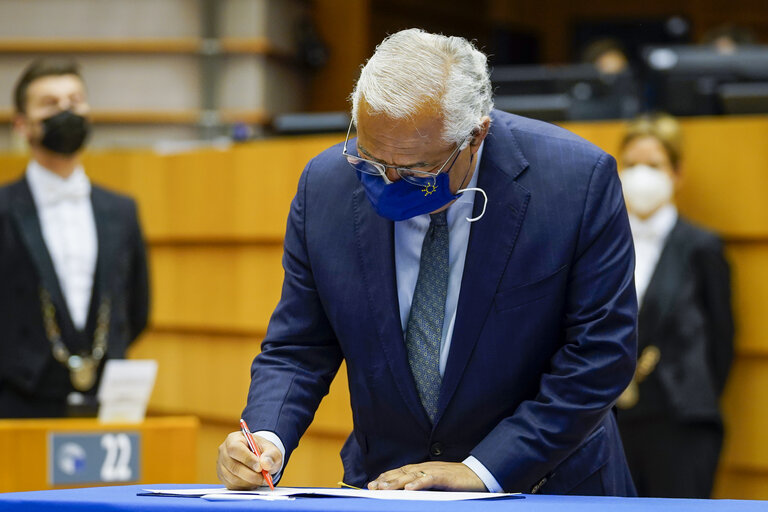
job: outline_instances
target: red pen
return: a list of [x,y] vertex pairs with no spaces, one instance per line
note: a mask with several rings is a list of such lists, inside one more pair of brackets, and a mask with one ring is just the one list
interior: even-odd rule
[[[251,451],[259,457],[261,457],[261,454],[253,437],[245,421],[241,417],[240,422],[240,427],[243,434]],[[270,474],[267,470],[261,470],[264,478],[268,484],[271,490],[275,489],[272,478]]]

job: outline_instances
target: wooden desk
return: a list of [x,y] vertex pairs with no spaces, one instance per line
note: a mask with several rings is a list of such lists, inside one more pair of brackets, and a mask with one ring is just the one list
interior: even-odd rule
[[149,417],[141,424],[101,424],[95,419],[44,419],[0,420],[0,492],[52,489],[71,486],[50,485],[49,447],[52,434],[111,434],[128,432],[137,434],[140,440],[139,473],[130,483],[182,482],[194,481],[196,475],[196,451],[199,422],[196,417]]

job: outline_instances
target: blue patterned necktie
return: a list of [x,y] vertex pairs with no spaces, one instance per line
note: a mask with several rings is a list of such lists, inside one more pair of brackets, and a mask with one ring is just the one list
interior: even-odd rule
[[418,276],[406,331],[406,345],[411,369],[421,401],[432,422],[436,414],[441,380],[439,368],[440,350],[447,292],[449,269],[449,259],[448,232],[446,209],[441,212],[431,215],[431,223],[423,242]]

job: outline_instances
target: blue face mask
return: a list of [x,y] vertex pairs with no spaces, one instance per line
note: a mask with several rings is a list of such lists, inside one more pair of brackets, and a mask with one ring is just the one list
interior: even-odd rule
[[414,185],[402,179],[387,185],[382,177],[358,172],[356,173],[364,188],[370,202],[379,215],[394,221],[400,221],[437,210],[460,196],[451,194],[449,183],[449,176],[444,173],[439,174],[435,180],[425,179],[423,186]]
[[377,213],[381,216],[394,221],[400,221],[438,210],[457,198],[464,192],[472,190],[481,192],[486,197],[482,213],[476,218],[467,220],[471,222],[478,220],[484,215],[487,197],[482,189],[476,188],[470,188],[459,190],[456,195],[451,193],[449,183],[449,177],[447,173],[438,174],[435,180],[425,178],[423,186],[415,185],[402,179],[387,185],[382,177],[356,171],[357,177],[361,182],[368,198]]

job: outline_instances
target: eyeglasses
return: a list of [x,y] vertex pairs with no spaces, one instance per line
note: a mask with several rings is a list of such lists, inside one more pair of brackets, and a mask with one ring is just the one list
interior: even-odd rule
[[357,155],[352,155],[347,152],[347,147],[352,125],[351,120],[346,136],[341,155],[345,156],[348,162],[355,170],[363,173],[382,177],[388,185],[393,182],[386,175],[387,168],[395,170],[400,177],[407,182],[417,186],[423,186],[427,184],[433,184],[440,173],[444,170],[450,161],[450,166],[445,170],[446,174],[450,171],[458,156],[459,151],[466,141],[468,137],[458,144],[446,161],[437,171],[429,171],[421,170],[409,167],[402,167],[386,164],[363,158]]

